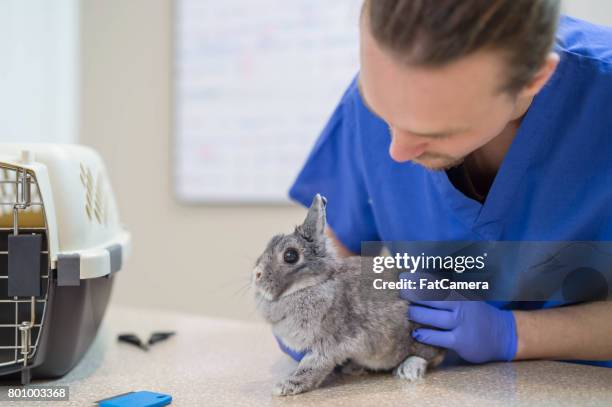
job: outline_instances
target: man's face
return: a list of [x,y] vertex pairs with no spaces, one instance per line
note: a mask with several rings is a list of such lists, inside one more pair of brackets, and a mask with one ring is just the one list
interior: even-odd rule
[[515,118],[515,98],[499,90],[505,77],[503,56],[491,51],[476,53],[439,68],[408,66],[399,62],[387,51],[381,48],[372,37],[366,24],[362,21],[360,48],[361,68],[359,82],[362,98],[371,111],[384,120],[389,126],[392,138],[389,154],[397,162],[412,161],[430,169],[441,170],[460,164],[467,155],[483,146],[501,133],[508,123]]

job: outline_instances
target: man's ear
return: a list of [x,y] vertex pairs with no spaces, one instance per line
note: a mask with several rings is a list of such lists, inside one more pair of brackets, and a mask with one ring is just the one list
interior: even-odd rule
[[534,76],[530,83],[525,87],[521,90],[521,96],[532,97],[536,95],[548,81],[554,73],[560,61],[560,56],[555,52],[550,52],[546,58],[544,63],[540,69]]
[[323,235],[325,231],[326,220],[325,207],[326,209],[327,200],[318,193],[314,198],[301,228],[304,235],[312,240],[314,240]]

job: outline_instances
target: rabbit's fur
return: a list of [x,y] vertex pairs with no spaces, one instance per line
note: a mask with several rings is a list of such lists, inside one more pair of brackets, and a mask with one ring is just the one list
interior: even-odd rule
[[[302,225],[298,226],[292,234],[274,236],[256,263],[252,277],[259,311],[272,326],[273,332],[287,347],[297,350],[309,350],[294,372],[275,386],[272,392],[277,395],[297,394],[314,389],[340,364],[346,370],[394,370],[397,377],[413,380],[423,377],[427,367],[438,364],[445,355],[441,349],[419,343],[412,339],[411,332],[416,326],[407,319],[408,303],[399,297],[399,292],[394,290],[373,290],[372,285],[373,275],[371,269],[362,269],[362,257],[338,258],[333,246],[325,234],[325,199],[317,194]],[[376,276],[396,281],[398,275],[388,271]]]

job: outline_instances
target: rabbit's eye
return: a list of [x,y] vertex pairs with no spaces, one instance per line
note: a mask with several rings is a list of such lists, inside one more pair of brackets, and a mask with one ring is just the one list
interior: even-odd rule
[[293,248],[288,248],[290,249],[286,249],[283,255],[283,258],[285,262],[289,264],[293,264],[297,262],[299,258],[299,255],[297,250]]

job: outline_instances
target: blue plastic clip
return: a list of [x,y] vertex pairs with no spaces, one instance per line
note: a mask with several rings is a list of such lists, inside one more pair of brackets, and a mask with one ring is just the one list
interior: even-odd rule
[[100,407],[159,407],[169,405],[172,401],[172,396],[160,393],[156,393],[147,391],[139,391],[133,392],[126,393],[102,400],[96,401]]

